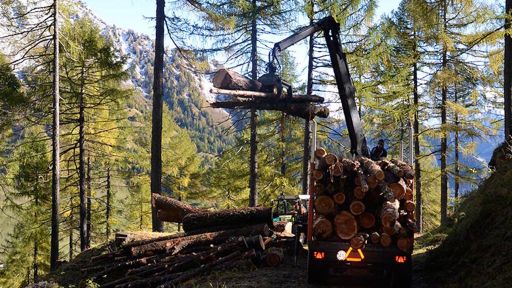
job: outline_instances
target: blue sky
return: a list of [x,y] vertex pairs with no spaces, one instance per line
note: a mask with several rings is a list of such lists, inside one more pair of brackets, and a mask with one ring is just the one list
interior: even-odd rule
[[[134,31],[150,35],[154,35],[154,24],[153,22],[143,17],[153,17],[155,14],[155,0],[83,0],[86,4],[95,14],[97,16],[109,24],[128,29],[133,29]],[[390,12],[398,7],[400,0],[378,0],[378,6],[377,15],[381,15]]]

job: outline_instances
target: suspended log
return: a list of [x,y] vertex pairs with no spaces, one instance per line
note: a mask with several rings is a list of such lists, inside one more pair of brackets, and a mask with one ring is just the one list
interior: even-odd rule
[[344,240],[348,240],[352,238],[356,235],[358,229],[357,224],[357,222],[354,216],[347,211],[342,211],[336,215],[334,220],[335,230],[337,236]]
[[211,103],[211,107],[215,108],[236,109],[247,109],[266,110],[281,111],[293,116],[294,116],[309,120],[313,120],[315,117],[326,118],[329,116],[329,111],[327,107],[314,105],[309,103],[291,103],[288,99],[284,98],[285,99],[278,99],[270,101],[268,100],[263,101],[258,99],[245,101],[231,101],[215,102]]
[[284,257],[284,253],[282,248],[274,247],[272,247],[266,250],[264,259],[267,266],[270,267],[276,267],[280,265],[283,261]]
[[326,239],[330,237],[332,235],[333,229],[331,222],[326,218],[322,216],[320,216],[314,221],[313,226],[313,232],[315,236],[321,239]]
[[213,86],[216,88],[232,90],[239,90],[260,91],[262,86],[261,82],[254,80],[248,78],[233,71],[225,69],[219,69],[215,74],[212,80]]
[[362,249],[365,244],[365,237],[364,239],[363,235],[357,235],[351,239],[350,242],[351,247],[355,249]]
[[344,193],[340,192],[341,193],[337,193],[333,195],[333,199],[336,204],[341,205],[345,202],[346,197]]
[[208,212],[195,213],[186,215],[183,219],[183,228],[187,233],[194,230],[198,230],[211,227],[221,226],[242,226],[265,223],[272,227],[273,221],[272,208],[260,207],[247,207],[249,208],[230,209]]
[[376,219],[373,213],[365,212],[358,216],[358,225],[365,229],[369,229],[375,226]]
[[367,174],[372,175],[378,180],[384,180],[385,175],[380,166],[370,159],[365,157],[359,157],[358,160],[364,170]]
[[[225,89],[211,88],[209,93],[227,95],[239,98],[250,98],[271,99],[280,96],[272,92],[264,92],[241,90],[229,90]],[[292,103],[324,103],[324,98],[319,96],[313,95],[305,95],[295,94],[290,97],[287,95],[285,99]]]
[[356,216],[362,214],[365,210],[366,207],[365,206],[363,202],[359,201],[355,200],[357,201],[353,201],[350,205],[350,212],[354,215]]
[[392,239],[390,235],[386,233],[382,233],[380,239],[380,243],[383,247],[387,247],[391,246],[392,242]]
[[406,192],[407,187],[406,186],[405,182],[401,177],[400,180],[398,182],[394,183],[389,183],[388,185],[389,189],[393,192],[395,198],[399,200],[400,200],[404,199]]
[[202,210],[194,207],[184,202],[179,201],[170,197],[164,196],[154,193],[152,193],[152,202],[153,206],[157,208],[161,212],[157,214],[161,221],[174,222],[182,222],[183,218],[186,214],[202,212]]
[[320,197],[319,195],[315,201],[314,206],[316,210],[316,212],[322,215],[327,215],[333,213],[335,207],[334,202],[330,196],[322,195]]

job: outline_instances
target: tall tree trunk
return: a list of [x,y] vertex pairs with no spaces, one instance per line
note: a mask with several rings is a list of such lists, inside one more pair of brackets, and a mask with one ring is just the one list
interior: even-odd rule
[[79,217],[80,215],[79,223],[80,245],[80,250],[83,251],[88,248],[87,243],[87,225],[86,221],[87,213],[86,205],[85,168],[85,118],[84,112],[85,108],[84,101],[84,78],[85,74],[84,67],[82,67],[81,74],[81,78],[79,100],[79,167],[79,197],[80,201],[79,206],[80,206]]
[[59,92],[59,34],[58,11],[59,8],[58,0],[54,0],[53,19],[54,17],[53,46],[53,52],[54,56],[53,63],[53,101],[52,106],[53,114],[52,137],[52,200],[51,227],[50,270],[55,271],[57,267],[57,263],[59,258],[59,245],[60,203],[60,145],[59,141],[60,127],[60,106],[59,102],[60,97]]
[[[446,129],[447,119],[446,109],[447,95],[447,84],[443,81],[441,91],[441,130],[441,166],[441,225],[446,226],[448,219],[447,209],[448,203],[448,194],[447,159],[447,133]],[[443,42],[442,57],[442,70],[447,69],[447,45]],[[447,29],[447,0],[443,0],[443,28],[445,32]]]
[[110,237],[110,224],[111,204],[111,184],[110,171],[110,167],[108,167],[107,170],[106,189],[106,207],[105,211],[106,215],[106,238],[107,242]]
[[[310,121],[307,119],[305,119],[304,126],[303,161],[302,190],[302,194],[308,194],[309,182],[309,165],[311,149],[310,147],[311,137],[311,130]],[[309,97],[313,92],[313,80],[314,40],[314,35],[309,35],[308,60],[307,78],[306,89],[306,93]],[[313,16],[314,14],[314,2],[310,1],[311,16],[310,17],[310,25],[312,25],[314,20]]]
[[401,118],[400,125],[400,136],[399,153],[399,159],[402,161],[404,161],[404,125],[403,121]]
[[[454,137],[455,137],[454,142],[455,140],[454,146],[455,144],[454,174],[454,197],[457,199],[459,195],[460,182],[459,171],[459,117],[457,112],[455,111],[454,115],[455,123],[455,127],[456,129]],[[454,101],[456,105],[458,101],[457,88],[458,87],[455,87],[455,97]]]
[[[504,73],[504,98],[505,132],[505,140],[507,140],[508,135],[512,135],[512,36],[509,34],[505,34],[505,40]],[[512,26],[512,0],[506,0],[505,9],[508,16],[505,21],[505,29],[510,29]]]
[[[156,0],[156,28],[154,71],[153,94],[152,122],[151,157],[151,193],[161,194],[162,160],[162,150],[161,146],[162,142],[162,125],[163,103],[163,76],[164,40],[165,0]],[[163,231],[163,226],[157,215],[157,210],[152,205],[152,227],[153,231]]]
[[86,232],[86,244],[88,248],[91,247],[91,219],[92,201],[91,176],[90,174],[91,170],[90,163],[90,157],[87,157],[87,174],[86,178],[87,188],[87,203]]
[[[250,130],[251,130],[250,137],[250,173],[249,186],[250,190],[249,203],[249,207],[254,207],[258,205],[257,176],[258,178],[257,155],[257,113],[255,109],[251,109]],[[257,49],[257,21],[256,23],[257,11],[256,0],[252,0],[252,11],[251,34],[251,79],[256,80],[258,76]]]
[[68,244],[69,246],[69,261],[72,261],[74,256],[73,254],[74,248],[73,250],[74,244],[73,234],[74,216],[74,204],[72,198],[70,200],[70,207],[69,226]]
[[[416,208],[415,215],[416,213],[416,223],[418,231],[421,233],[423,229],[422,208],[422,201],[421,178],[420,151],[419,130],[419,105],[418,82],[418,77],[417,58],[413,65],[413,101],[415,109],[414,114],[413,126],[414,142],[414,156],[415,178]],[[416,31],[414,31],[414,37],[415,41],[414,48],[414,52],[417,53],[416,40]]]
[[[38,263],[38,242],[37,237],[35,240],[34,238],[33,259],[33,273],[34,283],[38,283],[39,281],[38,272],[39,268]],[[35,202],[36,208],[34,214],[34,219],[37,224],[39,221],[38,216],[39,202],[38,195],[36,195],[35,198]],[[36,184],[37,186],[37,181]]]
[[286,153],[286,147],[285,128],[285,113],[283,112],[281,113],[280,124],[280,139],[282,147],[283,145],[280,157],[281,163],[280,171],[282,176],[286,176],[286,161],[285,157]]

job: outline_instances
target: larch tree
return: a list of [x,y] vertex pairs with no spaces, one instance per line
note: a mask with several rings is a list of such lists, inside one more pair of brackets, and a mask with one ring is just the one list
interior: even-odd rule
[[512,24],[512,0],[506,0],[505,7],[505,11],[507,16],[505,20],[505,28],[506,32],[505,34],[504,63],[504,69],[503,73],[504,77],[504,110],[505,122],[504,129],[505,140],[508,140],[508,135],[512,135],[512,38],[511,34]]

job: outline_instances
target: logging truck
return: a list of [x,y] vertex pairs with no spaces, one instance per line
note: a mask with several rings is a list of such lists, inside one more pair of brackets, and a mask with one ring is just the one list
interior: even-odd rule
[[268,73],[257,79],[263,85],[259,90],[280,94],[292,90],[276,73],[279,53],[291,46],[319,31],[323,32],[329,53],[350,139],[351,158],[339,157],[320,148],[315,150],[310,164],[309,201],[307,220],[307,235],[308,257],[307,274],[309,283],[362,284],[371,287],[410,287],[411,278],[412,254],[415,225],[413,194],[413,182],[414,174],[411,167],[402,161],[392,160],[373,161],[367,158],[369,153],[355,101],[355,91],[339,37],[339,24],[330,16],[300,30],[292,35],[275,44],[269,55]]

